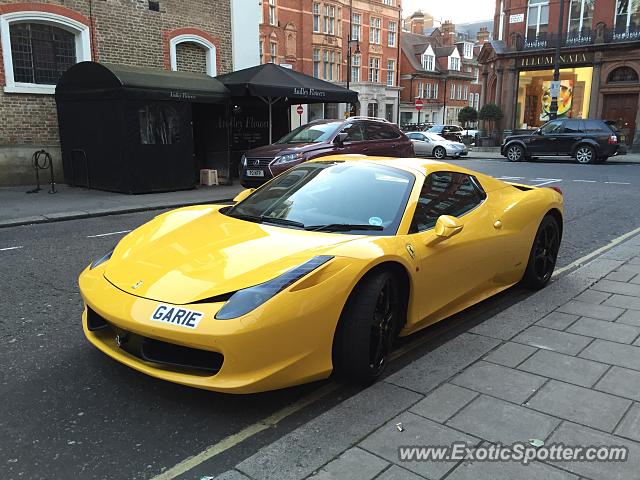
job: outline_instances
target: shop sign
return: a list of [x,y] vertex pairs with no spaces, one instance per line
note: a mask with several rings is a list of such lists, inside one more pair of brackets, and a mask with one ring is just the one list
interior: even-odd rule
[[316,97],[325,97],[326,93],[324,91],[311,88],[294,87],[293,91],[293,95],[297,96]]
[[[518,59],[518,68],[535,67],[553,67],[554,63],[554,55],[542,55],[540,56],[524,57]],[[559,58],[559,63],[561,66],[566,65],[592,63],[593,61],[593,53],[562,53]]]
[[520,13],[518,14],[514,14],[510,15],[509,19],[509,23],[512,24],[520,23],[524,22],[524,13]]

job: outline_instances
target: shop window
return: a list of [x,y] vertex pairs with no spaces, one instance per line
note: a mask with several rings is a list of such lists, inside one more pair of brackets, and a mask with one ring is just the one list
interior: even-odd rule
[[607,83],[637,83],[639,80],[638,74],[633,68],[624,66],[614,69],[608,76]]
[[146,145],[157,144],[175,144],[180,142],[180,117],[176,109],[169,105],[158,103],[146,105],[139,109],[140,139],[141,143]]
[[549,17],[549,0],[529,0],[529,3],[527,15],[527,32],[526,36],[528,43],[540,39],[546,39],[546,35],[548,31]]

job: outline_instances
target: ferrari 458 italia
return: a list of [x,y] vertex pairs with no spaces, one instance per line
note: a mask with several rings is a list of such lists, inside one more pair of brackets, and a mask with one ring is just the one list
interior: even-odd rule
[[79,278],[80,289],[84,300],[83,327],[89,341],[112,358],[146,374],[177,383],[221,392],[246,393],[270,390],[325,378],[332,374],[357,383],[373,382],[383,371],[395,339],[421,329],[520,282],[534,289],[545,287],[553,272],[562,235],[563,199],[559,190],[511,184],[450,164],[420,159],[398,159],[357,156],[331,156],[307,162],[288,170],[260,188],[242,192],[234,205],[205,205],[177,209],[161,215],[125,236],[114,249],[87,267]]

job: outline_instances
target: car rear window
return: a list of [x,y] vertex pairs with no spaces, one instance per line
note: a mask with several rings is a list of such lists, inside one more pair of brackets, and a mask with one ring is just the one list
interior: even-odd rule
[[382,122],[365,122],[365,138],[368,140],[381,140],[396,139],[400,137],[400,132],[398,131],[390,125]]
[[584,128],[585,133],[609,133],[609,128],[603,122],[596,120],[583,120]]

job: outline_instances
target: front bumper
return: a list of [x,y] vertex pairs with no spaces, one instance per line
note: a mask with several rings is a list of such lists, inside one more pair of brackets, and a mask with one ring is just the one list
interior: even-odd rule
[[[224,303],[192,304],[183,307],[202,312],[204,316],[196,329],[189,329],[176,325],[152,321],[151,316],[160,302],[131,295],[115,287],[103,277],[103,269],[85,270],[80,277],[80,290],[85,303],[82,320],[85,336],[96,347],[117,361],[156,378],[194,387],[228,393],[253,393],[287,387],[328,377],[332,370],[332,342],[338,319],[351,288],[349,266],[334,268],[330,275],[322,268],[317,271],[320,279],[315,285],[310,278],[316,276],[316,271],[246,315],[232,320],[216,320],[214,316]],[[156,343],[173,345],[204,353],[211,352],[212,364],[210,370],[175,366],[156,362],[123,348],[122,337],[130,334]],[[92,311],[108,323],[109,328],[91,331],[88,324],[88,314],[93,315]]]

